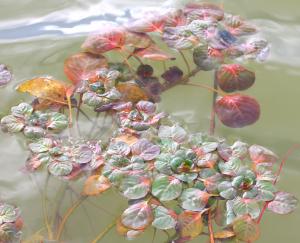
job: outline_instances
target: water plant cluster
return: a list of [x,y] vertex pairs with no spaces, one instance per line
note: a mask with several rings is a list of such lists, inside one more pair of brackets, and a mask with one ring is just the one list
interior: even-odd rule
[[[255,81],[255,73],[240,64],[243,59],[265,60],[269,47],[265,40],[250,38],[256,31],[256,27],[237,16],[225,13],[222,7],[207,3],[187,4],[183,9],[173,9],[160,13],[151,13],[142,19],[132,20],[123,26],[104,27],[98,32],[90,35],[82,45],[83,51],[68,57],[63,68],[72,85],[49,77],[38,77],[21,83],[16,89],[21,92],[28,92],[35,98],[31,104],[23,103],[11,108],[11,113],[1,119],[1,127],[4,132],[22,134],[30,154],[24,165],[27,172],[47,170],[47,174],[69,183],[85,178],[79,202],[60,220],[52,225],[45,218],[48,240],[61,241],[65,225],[71,214],[87,197],[97,196],[113,188],[117,190],[128,202],[128,208],[123,211],[115,222],[97,236],[93,243],[100,241],[110,229],[116,226],[117,232],[129,239],[137,237],[150,227],[166,233],[167,242],[183,243],[200,236],[209,238],[210,243],[221,242],[255,242],[260,234],[259,225],[266,209],[279,214],[289,214],[296,208],[298,201],[292,194],[278,190],[276,186],[284,161],[277,172],[272,166],[280,159],[273,152],[259,145],[249,145],[239,140],[229,145],[225,139],[214,136],[215,126],[215,113],[223,125],[234,128],[240,128],[255,123],[259,118],[261,108],[255,98],[239,93],[251,87]],[[213,106],[209,133],[192,133],[166,113],[157,111],[156,103],[160,101],[163,92],[180,85],[198,86],[213,92]],[[5,204],[0,204],[0,242],[15,242],[21,228],[19,221],[19,210]],[[95,110],[95,119],[92,130],[98,125],[96,118],[102,114],[111,118],[112,129],[100,130],[101,138],[91,138],[91,134],[81,134],[77,127],[80,114],[90,119],[82,108]],[[213,87],[190,80],[202,71],[214,71]],[[123,60],[111,62],[106,55],[109,51]],[[162,63],[164,67],[163,73],[159,73],[151,63]],[[181,57],[186,66],[184,70],[175,61]],[[158,47],[165,42],[165,50]]]

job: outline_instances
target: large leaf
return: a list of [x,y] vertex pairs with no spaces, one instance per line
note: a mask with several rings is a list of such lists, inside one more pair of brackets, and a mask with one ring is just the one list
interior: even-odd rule
[[136,155],[140,157],[146,161],[152,160],[156,158],[159,155],[160,151],[160,147],[157,145],[152,144],[151,142],[146,139],[141,139],[131,146],[131,150],[133,155]]
[[93,175],[89,177],[88,177],[85,183],[83,191],[83,194],[89,196],[95,196],[100,194],[107,190],[111,187],[111,183],[110,182],[105,176],[101,175]]
[[91,82],[95,81],[97,78],[99,68],[100,69],[104,67],[107,67],[107,62],[105,57],[101,55],[96,55],[91,53],[83,52],[82,53],[78,53],[71,56],[66,59],[64,65],[64,71],[66,75],[74,84],[78,84],[80,82],[84,80],[87,80]]
[[215,110],[219,118],[223,124],[229,127],[235,128],[239,128],[250,125],[254,123],[259,119],[260,115],[260,106],[258,102],[253,98],[249,96],[237,94],[232,95],[227,95],[223,97],[218,99],[216,103]]
[[187,211],[183,211],[180,215],[179,213],[178,220],[177,229],[179,233],[180,237],[187,240],[195,238],[202,233],[203,229],[203,225],[202,216],[200,212]]
[[183,208],[187,210],[196,211],[202,212],[205,208],[207,204],[210,197],[210,196],[211,195],[206,192],[195,188],[189,188],[184,190],[183,191],[181,197],[180,197],[182,209]]
[[150,207],[146,201],[142,201],[132,205],[124,211],[121,217],[121,221],[123,225],[129,228],[136,230],[140,230],[145,228],[150,225],[153,220],[153,215],[151,207]]
[[239,240],[241,240],[245,242],[252,242],[256,241],[259,237],[260,233],[259,226],[255,221],[250,218],[252,217],[247,216],[243,216],[234,221],[233,226],[233,230]]
[[1,126],[4,131],[12,133],[16,133],[22,131],[22,130],[25,126],[25,122],[22,118],[18,118],[12,115],[10,115],[3,117],[1,120]]
[[137,199],[145,197],[148,193],[150,189],[151,183],[149,178],[145,176],[140,172],[137,173],[139,174],[130,174],[123,179],[121,180],[120,189],[124,196],[129,199]]
[[10,82],[12,78],[12,74],[11,73],[8,69],[4,64],[0,64],[0,87],[3,86],[4,86]]
[[216,73],[216,77],[218,82],[219,87],[224,91],[227,92],[232,92],[236,91],[245,90],[249,88],[254,84],[255,80],[255,73],[248,70],[242,66],[238,64],[225,64],[220,66]]
[[285,192],[277,192],[275,196],[275,199],[268,204],[268,209],[275,213],[280,214],[288,214],[292,212],[296,209],[298,204],[298,200],[296,197],[289,193]]
[[234,200],[233,209],[234,213],[238,216],[249,215],[252,217],[250,218],[256,219],[260,214],[260,209],[259,204],[255,201],[257,200],[248,199],[244,199],[239,197]]
[[152,194],[156,197],[160,199],[162,201],[169,201],[177,198],[180,196],[182,189],[182,183],[177,179],[175,177],[163,175],[158,175],[154,180],[152,184]]
[[154,219],[152,223],[152,226],[158,229],[164,230],[173,229],[174,229],[177,223],[177,216],[175,212],[173,212],[173,211],[161,206],[158,206],[158,207],[154,209]]

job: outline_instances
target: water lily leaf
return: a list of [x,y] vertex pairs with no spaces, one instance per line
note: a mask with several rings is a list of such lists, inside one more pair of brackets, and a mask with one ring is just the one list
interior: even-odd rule
[[175,212],[164,207],[160,206],[159,206],[154,209],[154,219],[152,223],[152,226],[158,229],[165,230],[171,229],[175,228],[175,227],[177,223],[177,216]]
[[206,192],[195,188],[189,188],[184,190],[183,191],[181,197],[180,197],[182,209],[183,208],[187,210],[196,211],[202,212],[203,210],[206,206],[211,195]]
[[148,47],[143,49],[136,49],[133,53],[133,55],[135,55],[139,57],[156,61],[162,61],[171,60],[175,60],[176,58],[165,52],[155,45],[153,44]]
[[91,196],[95,196],[100,194],[107,190],[111,187],[111,183],[110,183],[109,179],[102,175],[93,175],[89,177],[88,177],[85,182],[83,192],[84,195]]
[[186,239],[193,239],[200,235],[202,233],[203,229],[203,225],[202,216],[200,212],[187,211],[183,211],[180,215],[179,213],[178,220],[177,229],[181,238]]
[[140,32],[144,33],[149,32],[160,32],[160,34],[163,30],[165,25],[165,17],[163,16],[155,15],[152,15],[148,16],[144,17],[146,18],[142,18],[128,24],[127,28],[131,31],[136,32]]
[[256,219],[260,214],[260,209],[259,205],[256,200],[249,199],[245,199],[238,197],[234,200],[233,209],[234,213],[238,216],[249,215],[252,217],[250,218]]
[[131,102],[136,103],[142,100],[146,100],[145,101],[149,100],[147,93],[135,83],[127,82],[123,83],[120,83],[116,86],[118,91],[122,94],[122,100],[127,102],[129,101]]
[[139,174],[130,174],[123,179],[121,181],[120,187],[119,187],[124,196],[129,199],[137,199],[145,197],[148,193],[150,189],[151,183],[149,178],[145,176],[141,175],[140,171]]
[[102,30],[89,36],[85,41],[82,46],[83,49],[91,53],[97,54],[101,54],[114,49],[118,49],[125,45],[125,38],[126,32],[123,28],[115,27],[105,27],[100,29]]
[[97,55],[90,53],[85,52],[81,52],[73,55],[69,57],[65,60],[64,67],[64,71],[66,75],[73,83],[73,84],[77,84],[84,80],[88,80],[89,82],[93,82],[97,80],[98,72],[98,70],[104,67],[108,67],[107,61],[105,57],[101,55]]
[[289,193],[285,192],[277,192],[273,201],[271,201],[268,205],[268,209],[275,213],[280,214],[287,214],[291,213],[296,209],[298,204],[298,200],[296,197]]
[[177,125],[171,126],[165,126],[163,125],[159,127],[158,136],[161,138],[170,138],[175,141],[179,143],[183,143],[185,141],[187,134],[185,130],[181,127]]
[[152,144],[151,142],[146,139],[141,139],[131,146],[131,150],[133,155],[136,155],[140,157],[146,161],[152,160],[156,158],[156,156],[158,156],[160,152],[160,147],[157,145]]
[[59,131],[64,129],[68,127],[68,119],[64,114],[56,112],[51,112],[53,113],[49,113],[49,119],[47,123],[47,128],[50,129],[55,130],[59,130]]
[[258,190],[258,194],[256,197],[257,200],[264,201],[272,201],[275,197],[275,192],[277,192],[277,190],[273,184],[272,182],[268,181],[257,181],[255,188]]
[[3,86],[7,85],[12,79],[12,74],[8,68],[4,64],[0,64],[0,87]]
[[0,204],[0,224],[7,223],[11,223],[15,222],[20,215],[20,214],[19,210],[15,207],[11,205],[7,204]]
[[108,154],[113,155],[113,154],[127,156],[130,152],[130,148],[128,144],[124,142],[120,141],[116,141],[118,142],[112,142],[109,146],[108,150],[107,151]]
[[218,20],[218,21],[223,19],[224,15],[224,10],[219,6],[215,4],[209,3],[190,3],[186,5],[184,11],[187,15],[189,19],[205,19]]
[[242,66],[238,64],[224,64],[219,67],[219,68],[216,73],[216,75],[217,81],[219,86],[223,91],[228,92],[240,91],[245,90],[249,88],[254,84],[255,80],[255,73],[251,71],[248,70]]
[[22,118],[18,118],[12,115],[10,115],[3,117],[1,120],[1,126],[3,130],[11,133],[16,133],[22,131],[25,126],[25,122]]
[[271,164],[275,163],[278,159],[278,156],[275,154],[270,150],[259,145],[252,145],[249,149],[249,154],[252,161],[257,164],[263,163],[266,164]]
[[144,229],[152,223],[153,219],[153,215],[151,207],[150,207],[146,201],[141,201],[143,202],[139,202],[132,205],[124,211],[121,217],[121,221],[123,225],[131,229],[137,230],[141,230]]
[[245,242],[252,242],[256,241],[259,237],[260,233],[259,226],[255,221],[251,219],[252,218],[248,216],[244,216],[239,218],[233,222],[233,230],[239,240],[241,240]]
[[29,145],[29,149],[34,153],[39,153],[48,152],[53,145],[53,141],[51,139],[47,138],[43,138],[33,143],[30,143]]
[[55,176],[66,176],[70,175],[73,169],[73,167],[72,163],[68,162],[54,162],[48,165],[48,169],[50,173],[51,174]]
[[227,95],[223,97],[218,99],[216,103],[215,110],[219,118],[223,124],[229,127],[236,128],[241,128],[250,125],[254,123],[259,119],[260,113],[260,106],[258,102],[253,98],[249,96],[237,94],[232,95]]
[[162,201],[169,201],[175,199],[179,197],[182,191],[182,183],[177,179],[175,177],[163,175],[158,175],[154,180],[152,184],[152,194],[156,197],[160,199]]
[[235,236],[235,233],[232,231],[226,230],[222,230],[224,231],[221,231],[214,233],[214,238],[217,239],[226,239],[231,238]]
[[33,111],[33,107],[29,104],[25,103],[20,103],[19,105],[15,106],[12,107],[11,110],[12,115],[19,118],[23,118],[31,115]]

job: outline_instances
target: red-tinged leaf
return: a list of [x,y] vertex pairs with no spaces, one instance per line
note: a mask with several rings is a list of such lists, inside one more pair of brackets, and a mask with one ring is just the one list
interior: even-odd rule
[[177,229],[181,238],[188,239],[193,239],[195,238],[202,233],[203,229],[202,213],[198,212],[189,211],[185,211],[180,214],[179,213],[178,220]]
[[135,230],[125,227],[122,223],[120,218],[119,218],[116,223],[116,229],[119,234],[126,237],[127,239],[131,240],[135,238],[144,232],[144,230]]
[[260,233],[259,226],[254,220],[252,220],[250,216],[245,215],[245,216],[239,218],[233,222],[233,230],[239,240],[246,242],[252,242],[256,241],[259,237]]
[[220,6],[210,3],[191,3],[187,4],[184,10],[185,14],[191,19],[205,19],[218,20],[218,21],[223,19],[224,15],[224,11],[223,10]]
[[218,99],[216,103],[215,110],[219,118],[223,124],[229,127],[236,128],[241,128],[245,126],[250,125],[254,123],[259,119],[260,113],[260,106],[258,102],[253,98],[249,96],[237,94],[228,95]]
[[155,15],[149,15],[151,16],[147,16],[144,18],[136,20],[135,21],[130,23],[127,27],[130,31],[137,32],[145,33],[150,32],[160,32],[160,34],[163,30],[165,25],[165,16]]
[[107,190],[111,187],[111,183],[110,183],[109,179],[104,176],[100,175],[91,175],[93,176],[88,177],[85,183],[83,191],[83,194],[89,196],[94,196],[98,195]]
[[227,92],[231,92],[245,90],[249,88],[254,84],[255,80],[255,73],[248,70],[242,66],[238,64],[223,64],[225,65],[221,65],[219,69],[217,70],[216,75],[219,87],[224,91]]
[[257,164],[262,163],[268,163],[272,164],[276,162],[278,160],[278,156],[270,150],[259,145],[252,145],[249,149],[249,154],[252,161]]
[[182,26],[187,24],[187,19],[185,15],[184,14],[183,10],[179,9],[174,9],[165,14],[166,15],[165,26],[172,27]]
[[160,49],[155,45],[152,45],[147,48],[141,49],[136,49],[133,54],[139,57],[156,61],[162,61],[171,60],[175,60],[176,58],[167,53]]
[[127,31],[125,35],[125,45],[137,48],[146,48],[151,45],[152,41],[150,37],[146,34],[142,33],[138,33]]
[[277,192],[275,196],[275,199],[268,204],[268,209],[275,213],[280,214],[287,214],[291,213],[296,209],[298,204],[298,200],[296,197],[289,193],[285,192]]
[[0,64],[0,87],[3,86],[4,86],[10,82],[12,78],[12,74],[4,64]]
[[73,84],[77,84],[83,80],[87,80],[90,82],[96,81],[98,74],[96,73],[100,70],[99,69],[107,67],[107,61],[105,57],[101,55],[96,55],[91,53],[83,52],[82,53],[78,53],[71,56],[65,60],[64,67],[64,71],[66,75],[73,83]]
[[159,154],[160,152],[160,147],[157,145],[155,145],[150,142],[146,139],[141,139],[131,146],[131,150],[133,155],[136,155],[147,161],[155,159]]
[[122,48],[125,44],[125,40],[126,30],[122,28],[114,27],[104,27],[97,33],[90,35],[85,41],[82,46],[82,48],[86,51],[96,54],[101,54],[111,50],[116,49]]
[[226,17],[225,15],[224,21],[228,31],[233,35],[236,36],[240,36],[250,34],[252,34],[256,32],[256,27],[244,21],[240,16],[236,15],[227,15]]

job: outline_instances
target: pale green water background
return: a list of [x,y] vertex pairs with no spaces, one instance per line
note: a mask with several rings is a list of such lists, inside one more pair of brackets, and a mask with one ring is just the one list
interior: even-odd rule
[[[25,79],[40,75],[49,75],[66,80],[63,71],[63,60],[71,54],[78,52],[81,44],[88,32],[98,29],[102,20],[115,20],[111,15],[118,15],[117,21],[122,21],[124,9],[128,9],[136,13],[142,8],[154,8],[167,3],[162,0],[110,0],[106,1],[92,0],[0,0],[0,63],[5,63],[13,70],[14,78],[12,83],[0,91],[0,116],[6,113],[11,105],[17,104],[22,100],[29,100],[29,96],[17,94],[14,90],[15,85]],[[249,143],[256,143],[268,147],[281,156],[295,143],[300,143],[300,19],[300,0],[226,0],[217,2],[223,2],[226,11],[241,15],[260,26],[262,36],[269,40],[272,46],[270,58],[263,64],[247,64],[255,70],[257,78],[256,85],[247,92],[258,99],[262,108],[262,117],[255,125],[241,129],[229,129],[218,123],[217,134],[230,140],[239,138]],[[12,136],[0,133],[0,199],[19,205],[22,209],[25,225],[24,233],[25,237],[41,228],[43,224],[40,195],[34,183],[20,171],[26,159],[27,154],[22,144]],[[187,87],[177,87],[164,94],[160,107],[172,114],[180,120],[186,122],[192,131],[204,131],[208,129],[211,103],[211,94],[204,90]],[[81,243],[90,242],[100,230],[112,222],[114,217],[95,209],[88,203],[84,203],[84,207],[72,216],[71,221],[67,228],[67,242]],[[259,243],[282,243],[299,242],[300,208],[294,214],[285,216],[266,214],[262,222],[262,234]],[[300,199],[300,152],[296,152],[290,158],[283,172],[282,178],[278,185],[279,188],[293,193]],[[114,214],[119,215],[126,206],[126,201],[116,193],[112,191],[92,200]],[[113,230],[104,238],[103,243],[127,242]],[[144,235],[132,242],[151,243],[153,231],[149,229]],[[54,198],[57,190],[57,182],[51,181],[49,189],[50,197]],[[198,79],[209,84],[212,74],[200,74]],[[155,242],[164,242],[165,236],[158,232]],[[208,242],[205,238],[198,238],[195,242]],[[41,174],[37,177],[38,183],[44,182]],[[91,220],[87,221],[86,212]]]

